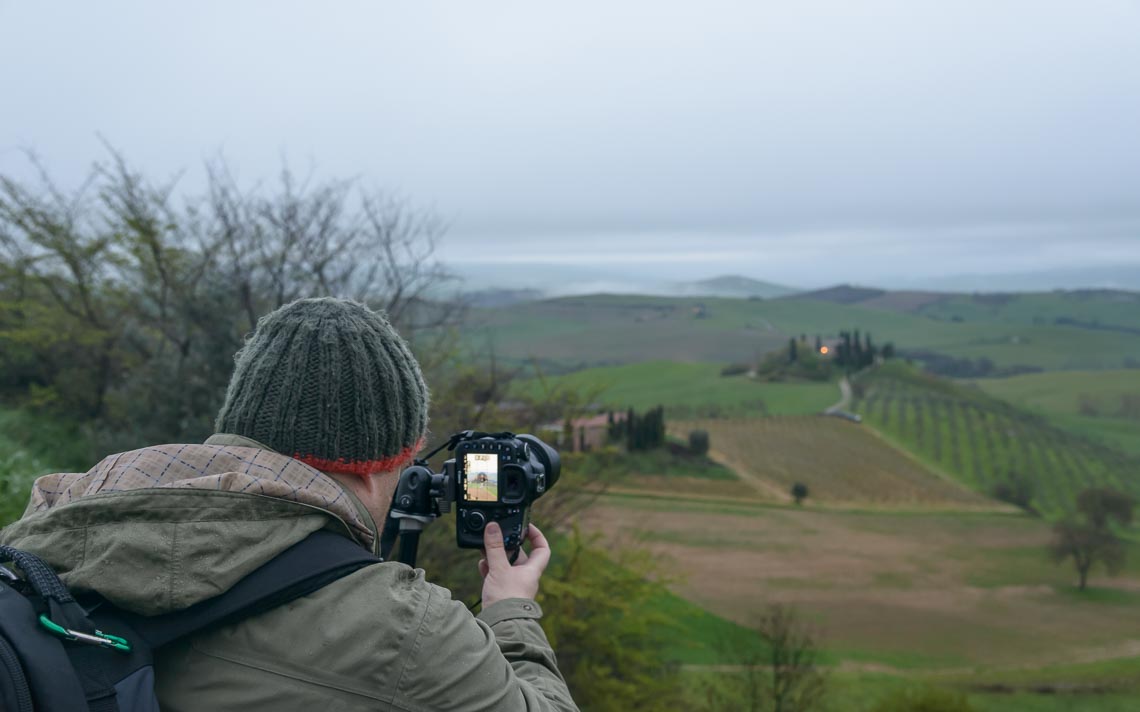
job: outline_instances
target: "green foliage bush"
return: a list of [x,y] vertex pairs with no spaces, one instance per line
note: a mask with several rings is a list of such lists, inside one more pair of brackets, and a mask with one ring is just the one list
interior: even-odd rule
[[770,381],[780,381],[791,378],[818,381],[824,381],[830,378],[832,371],[831,360],[823,357],[806,342],[791,340],[787,346],[767,354],[762,358],[756,369],[758,378]]
[[720,374],[723,377],[728,377],[745,374],[751,370],[751,366],[746,363],[732,363],[725,366],[721,369]]
[[705,430],[694,430],[689,432],[688,438],[689,450],[693,455],[704,456],[709,452],[710,444],[709,432]]
[[809,488],[805,483],[797,482],[792,485],[791,494],[796,504],[799,505],[803,503],[801,502],[809,496]]
[[594,712],[623,712],[630,710],[665,712],[676,709],[683,692],[678,667],[663,658],[668,629],[677,625],[653,604],[662,587],[650,579],[660,572],[648,552],[622,552],[612,561],[597,536],[588,538],[575,529],[557,544],[557,560],[543,579],[539,600],[544,610],[544,627],[558,655],[559,665],[580,708]]

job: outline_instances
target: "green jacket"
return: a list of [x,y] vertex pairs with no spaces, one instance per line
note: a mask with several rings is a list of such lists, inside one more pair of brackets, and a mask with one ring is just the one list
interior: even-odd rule
[[[322,711],[374,710],[429,711],[577,710],[538,620],[542,613],[534,600],[511,599],[486,607],[476,618],[446,590],[425,581],[423,570],[388,562],[366,567],[310,595],[250,619],[195,635],[161,650],[155,664],[157,693],[163,710]],[[35,552],[57,569],[72,590],[95,591],[122,608],[149,616],[180,609],[223,593],[241,578],[317,529],[337,530],[375,552],[378,528],[360,502],[332,479],[302,463],[236,436],[215,436],[202,445],[164,445],[110,456],[88,472],[49,475],[38,479],[23,519],[0,531],[0,543]]]

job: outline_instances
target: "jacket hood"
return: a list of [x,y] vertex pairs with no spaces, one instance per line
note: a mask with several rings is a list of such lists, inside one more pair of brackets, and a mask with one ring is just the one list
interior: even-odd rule
[[92,591],[125,609],[148,616],[180,609],[223,593],[243,577],[316,530],[327,528],[342,532],[372,551],[375,544],[375,525],[361,504],[332,478],[296,460],[232,436],[216,436],[203,444],[160,445],[109,456],[88,472],[51,474],[37,479],[24,518],[0,531],[0,543],[33,552],[53,566],[73,592]]

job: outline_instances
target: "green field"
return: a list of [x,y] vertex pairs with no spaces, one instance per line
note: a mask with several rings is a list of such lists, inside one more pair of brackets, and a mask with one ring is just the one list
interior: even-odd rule
[[[1131,545],[1128,568],[1116,579],[1098,573],[1089,592],[1075,592],[1072,567],[1052,565],[1045,553],[1049,524],[1028,516],[1008,513],[841,511],[725,500],[721,504],[682,496],[667,499],[607,494],[584,518],[584,526],[608,531],[616,542],[631,539],[647,547],[682,579],[671,588],[681,597],[746,628],[768,602],[794,605],[824,643],[823,663],[832,671],[831,696],[825,710],[866,710],[893,689],[928,683],[965,691],[979,710],[1134,710],[1140,695],[1140,642],[1132,632],[1140,628],[1140,546]],[[710,665],[732,666],[747,637],[706,619],[701,630],[674,631],[679,638],[670,649],[697,684],[740,673]],[[668,609],[681,604],[661,601]]]
[[855,382],[864,395],[853,405],[866,422],[925,461],[981,492],[993,494],[998,485],[1028,482],[1033,506],[1044,514],[1055,515],[1070,510],[1077,492],[1088,486],[1110,486],[1140,495],[1140,459],[1063,429],[1040,417],[985,394],[981,390],[926,375],[896,363],[862,375]]
[[972,295],[956,294],[928,303],[917,309],[917,313],[935,318],[948,320],[958,318],[968,322],[986,321],[1013,324],[1078,324],[1087,331],[1106,330],[1140,330],[1140,293],[1112,290],[1085,290],[1036,293]]
[[809,486],[809,502],[902,506],[951,506],[963,509],[994,506],[989,500],[951,480],[941,477],[913,458],[888,445],[863,426],[835,417],[815,415],[810,416],[737,419],[712,419],[676,422],[670,426],[678,434],[697,429],[709,431],[712,455],[733,467],[746,482],[752,485],[758,495],[787,502],[793,484],[799,482]]
[[[745,375],[726,377],[720,375],[722,365],[707,363],[681,363],[660,361],[586,369],[561,376],[547,378],[547,387],[562,386],[589,392],[598,391],[598,402],[614,409],[632,407],[641,410],[664,404],[670,417],[712,417],[740,415],[808,414],[820,412],[838,399],[838,390],[834,383],[820,382],[792,383],[773,383],[751,380]],[[532,378],[521,386],[529,395],[538,395],[544,385]]]
[[[798,298],[764,300],[616,295],[596,295],[562,298],[513,305],[507,308],[475,310],[463,338],[474,348],[493,345],[498,356],[512,362],[533,358],[557,370],[658,360],[724,363],[746,361],[782,345],[792,335],[835,337],[840,330],[857,328],[872,333],[878,343],[891,340],[902,349],[927,349],[959,358],[989,358],[1000,367],[1020,365],[1052,369],[1086,369],[1119,368],[1140,356],[1140,331],[1131,330],[1135,320],[1123,299],[1132,299],[1131,293],[1109,293],[1110,296],[1085,298],[1030,295],[1007,302],[996,311],[984,300],[967,315],[943,314],[930,304],[918,313]],[[967,295],[948,297],[944,305],[974,299]],[[1096,317],[1109,328],[1088,328]],[[1058,322],[1070,320],[1087,326]]]
[[1046,417],[1056,425],[1140,456],[1140,412],[1136,412],[1140,407],[1140,369],[1102,371],[1081,371],[1025,375],[1000,379],[981,379],[973,383],[989,394]]

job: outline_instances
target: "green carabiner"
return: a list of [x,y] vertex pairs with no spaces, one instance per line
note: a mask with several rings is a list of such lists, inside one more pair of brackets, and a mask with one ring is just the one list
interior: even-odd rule
[[50,620],[46,614],[41,614],[38,621],[49,631],[67,640],[109,648],[124,652],[130,652],[132,648],[130,643],[125,639],[96,630],[94,636],[65,628]]

